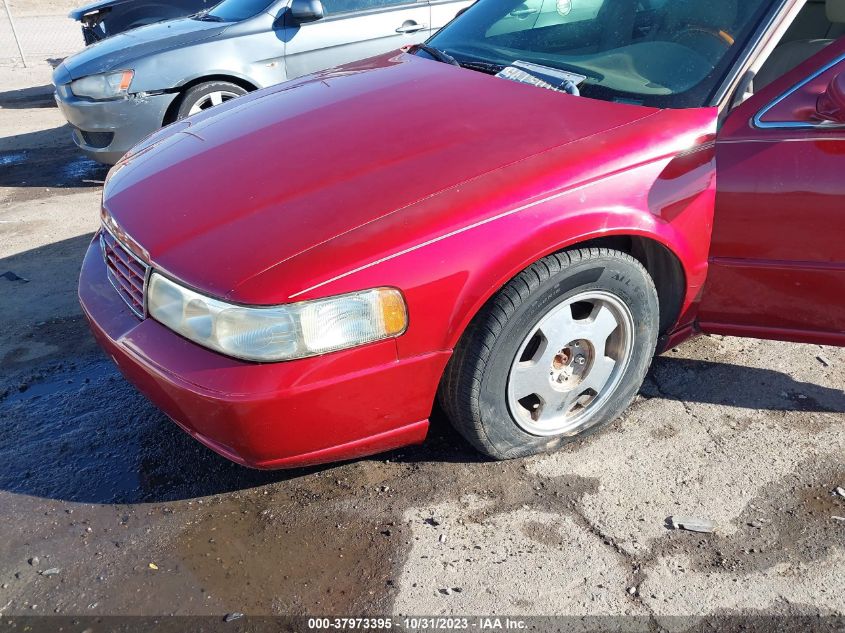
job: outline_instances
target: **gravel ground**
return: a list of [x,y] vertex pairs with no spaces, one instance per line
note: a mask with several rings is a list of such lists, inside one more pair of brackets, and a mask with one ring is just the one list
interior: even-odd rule
[[[657,359],[639,399],[621,420],[599,434],[554,454],[504,463],[486,462],[464,444],[436,411],[429,440],[422,446],[345,464],[267,474],[235,466],[192,441],[130,387],[97,349],[81,319],[74,292],[80,261],[97,223],[100,188],[106,170],[74,153],[60,115],[43,91],[22,89],[43,84],[43,75],[0,69],[0,514],[4,519],[0,542],[0,615],[204,614],[490,614],[639,615],[649,628],[689,629],[671,616],[842,615],[845,610],[845,523],[845,499],[833,492],[845,483],[845,349],[715,337],[698,338]],[[666,517],[680,515],[713,520],[715,534],[669,530]]]

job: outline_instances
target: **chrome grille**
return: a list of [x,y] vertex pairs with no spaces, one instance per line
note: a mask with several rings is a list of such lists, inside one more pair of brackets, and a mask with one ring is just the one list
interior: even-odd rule
[[100,243],[107,269],[108,279],[135,315],[141,318],[145,318],[145,290],[149,267],[124,246],[107,230],[102,230],[100,236]]

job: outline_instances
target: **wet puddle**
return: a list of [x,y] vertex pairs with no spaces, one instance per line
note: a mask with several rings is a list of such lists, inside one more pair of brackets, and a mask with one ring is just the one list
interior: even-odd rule
[[39,148],[0,153],[0,186],[29,189],[42,187],[60,189],[97,187],[102,185],[109,168],[79,154],[79,150],[72,145],[59,148]]
[[15,153],[0,154],[0,167],[9,166],[18,164],[22,163],[26,160],[27,154],[26,152],[17,152]]
[[67,183],[80,183],[92,185],[102,185],[108,168],[90,159],[80,156],[67,162],[61,169],[61,181]]
[[255,495],[248,501],[238,503],[230,500],[216,506],[198,523],[181,536],[176,552],[203,590],[215,596],[225,596],[229,609],[250,613],[270,612],[281,614],[336,613],[363,613],[383,609],[393,586],[394,553],[383,522],[368,513],[327,512],[328,507],[298,508],[282,495]]
[[85,385],[102,380],[114,375],[115,369],[110,363],[102,362],[85,366],[72,373],[70,378],[67,374],[62,374],[39,381],[27,382],[24,388],[12,390],[4,397],[0,397],[0,403],[7,406],[22,402],[63,393],[72,393],[75,389],[80,390]]

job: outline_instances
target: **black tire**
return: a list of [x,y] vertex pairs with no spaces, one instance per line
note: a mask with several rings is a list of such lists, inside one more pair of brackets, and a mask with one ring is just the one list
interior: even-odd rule
[[[629,254],[607,249],[592,248],[560,252],[538,261],[519,274],[492,297],[471,323],[458,344],[443,376],[438,395],[441,406],[462,436],[481,452],[496,459],[509,459],[553,450],[566,443],[580,438],[617,418],[632,402],[646,375],[655,351],[659,326],[659,305],[654,283],[645,268]],[[623,302],[633,317],[632,346],[627,364],[618,383],[589,417],[586,426],[574,435],[539,436],[528,433],[517,422],[509,409],[506,394],[511,367],[525,339],[543,317],[568,299],[588,291],[608,292]]]
[[236,84],[224,81],[210,81],[198,84],[188,89],[182,97],[177,112],[177,120],[187,117],[194,106],[213,93],[220,92],[233,95],[234,97],[246,94],[247,90]]

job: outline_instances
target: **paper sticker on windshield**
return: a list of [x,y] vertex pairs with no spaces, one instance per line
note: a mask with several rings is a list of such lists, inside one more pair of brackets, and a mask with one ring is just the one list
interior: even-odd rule
[[587,79],[585,75],[519,60],[515,61],[498,73],[497,76],[511,79],[515,79],[516,71],[524,73],[528,73],[538,78],[555,86],[563,85],[567,82],[571,82],[577,87]]
[[572,10],[572,0],[556,0],[556,6],[557,12],[562,16],[566,16],[570,14]]

